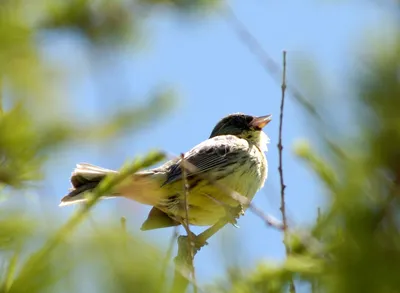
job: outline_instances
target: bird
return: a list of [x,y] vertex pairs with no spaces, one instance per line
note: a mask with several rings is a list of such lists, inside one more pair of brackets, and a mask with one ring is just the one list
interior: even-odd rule
[[[268,173],[268,165],[266,155],[270,139],[262,129],[272,120],[272,115],[258,116],[247,115],[242,113],[235,113],[223,117],[214,127],[208,139],[197,145],[181,156],[170,160],[158,167],[151,169],[137,172],[124,184],[115,186],[111,194],[102,198],[124,197],[152,207],[147,218],[141,226],[142,231],[177,226],[185,223],[197,226],[212,226],[231,211],[234,211],[233,218],[238,218],[248,208],[232,196],[226,190],[233,191],[244,197],[250,202],[258,191],[264,186]],[[71,176],[72,187],[67,195],[62,198],[60,206],[70,205],[87,201],[86,193],[93,191],[100,182],[110,173],[115,174],[119,172],[86,163],[79,163],[76,167]]]

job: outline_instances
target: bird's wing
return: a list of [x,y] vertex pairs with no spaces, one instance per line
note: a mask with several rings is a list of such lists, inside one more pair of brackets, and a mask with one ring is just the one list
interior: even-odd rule
[[[187,177],[202,174],[211,170],[223,170],[229,166],[245,158],[242,154],[247,150],[245,141],[234,136],[228,135],[224,136],[220,136],[209,139],[198,145],[183,156],[188,163],[187,168]],[[181,160],[178,161],[170,166],[169,165],[167,178],[163,185],[174,182],[182,178],[182,171]]]

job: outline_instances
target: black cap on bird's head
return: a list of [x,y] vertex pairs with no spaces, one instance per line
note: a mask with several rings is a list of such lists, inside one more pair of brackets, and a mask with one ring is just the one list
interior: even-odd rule
[[221,135],[239,135],[245,132],[252,131],[261,131],[263,127],[267,125],[272,119],[272,115],[260,116],[259,117],[255,116],[247,115],[240,113],[236,113],[227,116],[220,120],[214,128],[210,136],[210,138]]

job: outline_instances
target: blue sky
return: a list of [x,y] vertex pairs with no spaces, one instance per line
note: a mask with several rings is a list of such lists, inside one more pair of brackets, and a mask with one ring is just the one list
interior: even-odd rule
[[[208,137],[214,125],[222,117],[235,111],[257,115],[272,114],[274,119],[266,129],[271,141],[268,154],[269,177],[263,190],[255,197],[254,204],[268,214],[280,218],[280,211],[277,140],[280,97],[280,86],[264,69],[237,37],[229,24],[217,13],[211,13],[203,17],[182,18],[164,9],[154,13],[142,27],[142,40],[131,50],[93,52],[82,40],[71,34],[54,37],[43,44],[49,62],[63,67],[67,73],[65,83],[59,86],[67,101],[59,112],[83,123],[90,121],[106,121],[110,113],[122,105],[133,106],[144,102],[146,97],[156,88],[172,87],[178,94],[178,102],[171,112],[139,132],[126,132],[116,140],[96,146],[88,144],[76,145],[50,160],[46,182],[46,207],[55,210],[70,184],[68,179],[75,163],[86,162],[117,169],[127,160],[154,148],[159,148],[175,154],[183,153]],[[298,64],[305,57],[316,62],[320,74],[316,80],[327,82],[333,104],[339,108],[336,98],[343,103],[347,75],[354,53],[354,47],[369,28],[376,27],[389,17],[372,2],[324,1],[252,1],[233,1],[231,5],[236,14],[263,46],[270,57],[280,64],[283,50],[288,52],[288,74],[291,82],[301,89],[308,75],[305,69],[299,74]],[[230,263],[239,262],[247,268],[262,260],[281,261],[284,256],[281,233],[269,228],[250,211],[239,220],[240,229],[229,227],[209,241],[210,245],[197,254],[196,263],[198,279],[202,282],[222,274],[226,261],[222,256],[230,255]],[[288,216],[292,226],[299,227],[312,223],[315,219],[317,207],[324,203],[323,191],[307,168],[292,152],[293,142],[303,138],[313,140],[312,129],[301,108],[289,93],[286,104],[284,126],[284,163]],[[96,221],[103,218],[117,221],[120,216],[127,216],[129,231],[141,234],[165,248],[173,230],[166,229],[140,233],[139,228],[151,208],[121,199],[101,202],[95,209],[93,217]],[[227,248],[231,239],[240,239],[240,246],[232,256]],[[74,208],[63,208],[60,212],[65,219],[73,212]],[[338,117],[346,114],[338,112]]]

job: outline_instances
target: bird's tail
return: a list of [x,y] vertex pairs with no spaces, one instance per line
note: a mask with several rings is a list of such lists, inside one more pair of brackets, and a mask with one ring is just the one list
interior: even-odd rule
[[[111,170],[103,168],[93,165],[85,163],[79,163],[76,167],[71,176],[72,187],[67,195],[62,198],[59,206],[63,206],[70,205],[86,201],[85,195],[84,197],[85,192],[93,190],[101,181],[108,174],[112,173],[116,173],[116,171]],[[115,196],[104,196],[104,198],[109,198]]]

